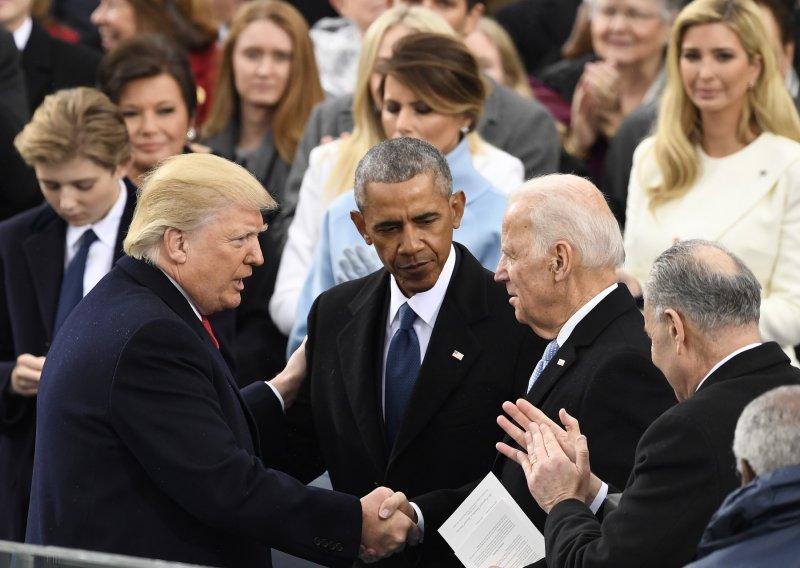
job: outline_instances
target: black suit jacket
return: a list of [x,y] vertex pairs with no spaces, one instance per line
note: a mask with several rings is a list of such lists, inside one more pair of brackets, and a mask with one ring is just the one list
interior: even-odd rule
[[[658,416],[675,403],[675,396],[664,377],[653,365],[650,358],[650,342],[644,331],[643,318],[626,287],[621,284],[584,317],[555,355],[525,398],[543,411],[556,423],[560,423],[558,412],[563,407],[580,421],[582,432],[587,435],[592,461],[592,469],[602,478],[623,487],[633,466],[635,449],[640,436]],[[541,531],[544,527],[546,516],[530,494],[523,471],[519,465],[497,453],[493,471],[526,514]],[[426,519],[426,526],[438,528],[476,485],[472,484],[458,491],[434,493],[418,500]],[[429,515],[428,510],[441,511],[444,515]]]
[[[41,356],[47,355],[53,336],[53,328],[64,269],[64,256],[67,225],[46,202],[35,209],[20,214],[0,224],[0,503],[5,504],[0,509],[0,539],[19,541],[24,540],[34,452],[36,397],[19,397],[9,394],[10,375],[18,356],[25,353]],[[121,219],[115,246],[115,260],[122,256],[122,244],[132,217],[136,201],[136,188],[126,178],[127,200]]]
[[[405,493],[410,497],[437,489],[458,487],[488,471],[495,456],[494,444],[503,436],[495,421],[503,402],[521,394],[535,363],[541,355],[545,342],[534,336],[528,328],[517,323],[506,292],[464,247],[456,243],[456,266],[441,307],[406,414],[392,448],[385,441],[382,404],[382,366],[386,321],[390,297],[388,272],[383,269],[367,277],[339,285],[319,296],[309,315],[308,380],[297,403],[289,411],[292,470],[304,480],[312,479],[327,467],[334,488],[356,495],[364,495],[380,484]],[[425,544],[406,555],[384,561],[384,565],[413,565],[421,552],[424,566],[460,566],[435,530],[426,530]]]
[[30,37],[22,53],[21,65],[26,76],[27,89],[31,111],[35,111],[46,95],[61,89],[82,86],[94,87],[96,80],[96,72],[101,57],[98,53],[84,46],[71,44],[51,37],[45,29],[34,21]]
[[208,565],[242,568],[270,566],[268,545],[329,566],[349,566],[357,554],[361,530],[361,509],[358,498],[302,485],[291,477],[266,467],[272,456],[261,453],[258,429],[268,438],[283,421],[278,399],[263,382],[252,385],[242,397],[225,362],[183,295],[156,266],[125,256],[68,317],[49,351],[38,397],[37,447],[26,541],[37,544],[65,546]]
[[728,493],[739,486],[732,447],[735,425],[744,407],[756,397],[775,387],[800,384],[800,370],[793,367],[778,345],[770,342],[737,355],[714,372],[701,386],[696,394],[668,411],[648,428],[637,447],[634,470],[616,510],[608,514],[601,523],[582,503],[573,500],[560,503],[551,510],[545,529],[548,565],[563,567],[624,566],[673,567],[683,566],[693,558],[706,524]]

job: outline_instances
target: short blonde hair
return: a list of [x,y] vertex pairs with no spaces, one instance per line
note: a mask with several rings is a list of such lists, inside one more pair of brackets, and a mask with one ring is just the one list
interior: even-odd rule
[[156,262],[160,242],[166,230],[172,228],[188,232],[198,228],[214,218],[217,213],[230,206],[237,206],[250,210],[268,211],[276,208],[277,204],[252,174],[242,167],[223,158],[209,154],[179,154],[166,159],[155,169],[146,175],[139,191],[136,209],[123,245],[124,250],[130,257]]
[[116,107],[106,95],[92,88],[81,87],[59,91],[47,96],[33,115],[32,119],[14,140],[15,147],[28,165],[43,164],[60,164],[78,157],[85,157],[104,169],[112,171],[130,159],[131,149],[127,130],[124,120]]

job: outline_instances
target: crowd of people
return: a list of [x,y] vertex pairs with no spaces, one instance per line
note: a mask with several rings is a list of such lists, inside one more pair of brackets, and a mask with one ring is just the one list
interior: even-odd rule
[[[794,562],[798,555],[800,464],[800,84],[795,59],[797,5],[791,0],[336,0],[329,3],[276,0],[8,0],[0,2],[0,518],[0,539],[218,566],[270,566],[270,547],[323,565],[462,566],[437,530],[490,471],[545,537],[548,566],[704,566]],[[333,491],[305,485],[327,471]]]

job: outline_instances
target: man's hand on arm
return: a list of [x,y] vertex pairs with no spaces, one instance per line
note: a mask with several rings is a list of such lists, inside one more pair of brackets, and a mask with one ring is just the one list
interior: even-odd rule
[[9,389],[11,394],[27,397],[31,397],[37,395],[42,370],[45,360],[44,356],[38,357],[28,353],[18,356],[15,367],[12,370],[9,385]]
[[307,338],[305,338],[298,349],[292,354],[283,370],[273,379],[267,383],[277,390],[283,400],[284,410],[288,409],[295,400],[298,392],[306,374],[306,364],[305,347]]
[[362,540],[359,555],[362,561],[369,563],[385,558],[396,552],[400,551],[407,545],[416,545],[419,538],[419,531],[416,522],[405,513],[411,508],[405,496],[401,493],[394,493],[390,488],[380,487],[361,499],[362,507]]

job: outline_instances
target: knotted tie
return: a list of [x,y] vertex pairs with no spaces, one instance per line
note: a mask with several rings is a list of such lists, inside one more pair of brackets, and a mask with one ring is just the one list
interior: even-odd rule
[[538,379],[547,365],[558,350],[559,346],[556,340],[554,338],[547,346],[541,359],[537,364],[529,381],[527,392],[529,392],[534,384]]
[[75,256],[67,267],[61,286],[54,327],[54,331],[57,332],[69,314],[84,296],[83,283],[88,253],[91,246],[98,238],[92,229],[87,229],[79,239],[79,248]]
[[202,314],[201,321],[203,326],[209,334],[217,349],[221,348],[220,347],[219,343],[213,332],[210,322],[206,316]]
[[412,325],[418,316],[406,302],[400,309],[400,327],[391,339],[386,361],[385,400],[385,422],[387,435],[389,443],[393,444],[417,377],[420,366],[420,349],[418,339]]

